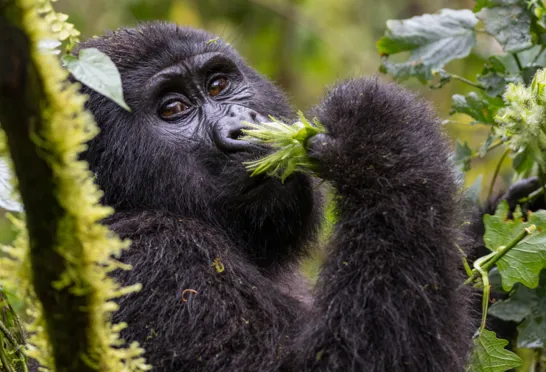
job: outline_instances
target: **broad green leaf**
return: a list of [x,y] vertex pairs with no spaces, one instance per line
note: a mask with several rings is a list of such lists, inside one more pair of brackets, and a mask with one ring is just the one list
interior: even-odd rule
[[546,271],[542,271],[540,286],[533,290],[536,300],[531,308],[530,314],[526,317],[525,321],[518,326],[518,331],[517,346],[520,348],[544,348],[546,344]]
[[476,4],[474,8],[474,12],[477,12],[483,8],[487,7],[504,6],[517,4],[520,0],[476,0]]
[[485,7],[477,13],[477,17],[484,22],[485,27],[485,31],[496,39],[507,53],[517,52],[532,47],[532,42],[530,29],[531,23],[531,18],[526,8],[518,4],[511,5],[510,2],[498,2],[500,6],[489,7]]
[[500,96],[504,93],[507,83],[504,77],[504,75],[500,74],[495,71],[487,69],[484,69],[483,73],[478,75],[477,79],[480,84],[485,87],[486,92],[490,97]]
[[535,164],[533,154],[526,149],[521,151],[520,151],[513,156],[512,165],[513,168],[518,174],[525,175],[530,172],[531,172]]
[[443,9],[437,14],[427,14],[404,20],[387,20],[387,32],[377,43],[378,52],[383,56],[387,56],[405,51],[410,52],[409,61],[401,63],[393,63],[382,57],[382,71],[388,72],[401,80],[414,75],[422,80],[430,80],[432,76],[432,70],[440,69],[446,64],[454,59],[466,57],[476,42],[474,28],[478,20],[470,10],[459,10]]
[[107,55],[94,48],[80,50],[78,57],[67,55],[63,56],[62,60],[68,70],[76,79],[90,88],[109,98],[128,111],[132,111],[124,101],[121,78],[116,66]]
[[[480,74],[478,75],[477,80],[485,89],[486,94],[490,97],[494,97],[500,100],[502,96],[506,89],[506,86],[510,83],[514,83],[523,82],[522,76],[516,75],[511,75],[508,73],[500,73],[494,69],[492,65],[486,65]],[[504,102],[500,106],[504,106]],[[498,61],[497,59],[492,61]]]
[[508,341],[497,338],[494,332],[487,330],[483,330],[481,334],[474,340],[474,348],[471,361],[470,371],[475,372],[502,372],[520,366],[522,361],[518,355],[505,349],[505,346],[508,345]]
[[524,67],[537,66],[542,66],[542,67],[546,66],[546,54],[542,45],[537,45],[533,46],[533,47],[523,51],[519,52],[517,55],[521,65]]
[[499,73],[513,75],[517,75],[519,72],[519,68],[516,60],[512,54],[505,54],[501,55],[496,55],[489,57],[487,62],[490,67]]
[[471,157],[473,153],[471,149],[466,141],[462,145],[458,140],[456,144],[455,159],[454,159],[456,163],[462,166],[463,171],[468,171],[471,167]]
[[497,301],[489,307],[489,314],[506,321],[521,322],[532,313],[534,307],[536,307],[538,300],[535,290],[526,287],[522,285],[518,285],[516,290],[510,297],[505,300],[501,300]]
[[536,234],[525,239],[513,248],[496,263],[503,278],[503,289],[510,290],[514,284],[519,282],[530,288],[534,288],[538,285],[540,272],[546,265],[546,231]]
[[539,282],[539,275],[541,271],[546,265],[546,229],[543,229],[546,219],[546,211],[540,211],[535,213],[529,214],[529,221],[525,222],[520,218],[508,219],[508,204],[504,200],[498,207],[495,215],[485,215],[484,219],[485,231],[484,240],[486,247],[492,251],[496,251],[499,247],[507,245],[511,241],[525,228],[534,223],[540,232],[537,232],[523,240],[510,250],[497,262],[497,266],[501,275],[504,290],[508,291],[517,283],[521,283],[530,288],[535,288]]
[[473,123],[494,124],[494,118],[499,108],[501,108],[504,104],[502,99],[497,99],[483,96],[474,92],[472,92],[465,96],[457,94],[453,95],[452,100],[452,105],[450,114],[459,113],[463,113],[475,119]]
[[518,331],[517,346],[520,348],[528,348],[532,349],[539,348],[544,348],[546,345],[546,303],[541,301],[542,306],[538,309],[522,323],[517,327]]

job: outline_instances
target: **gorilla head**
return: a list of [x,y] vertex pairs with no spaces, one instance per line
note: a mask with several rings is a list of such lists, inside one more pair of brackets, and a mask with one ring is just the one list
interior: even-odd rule
[[265,149],[239,139],[243,121],[262,122],[270,115],[279,118],[292,118],[294,114],[283,93],[247,65],[232,47],[214,36],[202,31],[161,23],[154,23],[134,29],[121,29],[103,38],[89,39],[79,48],[97,48],[108,55],[117,66],[121,74],[126,101],[132,109],[130,113],[98,94],[84,88],[89,97],[88,103],[101,130],[84,155],[104,193],[103,201],[117,210],[159,210],[181,216],[200,219],[223,227],[231,237],[247,250],[260,266],[273,266],[280,261],[298,256],[305,241],[312,237],[316,226],[318,201],[310,177],[298,173],[281,184],[278,179],[267,177],[251,177],[241,163],[264,155]]

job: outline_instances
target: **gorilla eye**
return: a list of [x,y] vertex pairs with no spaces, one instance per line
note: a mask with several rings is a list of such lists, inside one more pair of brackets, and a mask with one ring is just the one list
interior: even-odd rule
[[213,97],[217,96],[229,86],[229,83],[226,77],[221,76],[213,79],[210,81],[207,87],[207,91],[209,95],[209,96]]
[[159,113],[162,118],[167,119],[171,118],[177,114],[178,114],[184,111],[189,107],[181,101],[177,100],[178,101],[171,101],[164,104],[160,107]]

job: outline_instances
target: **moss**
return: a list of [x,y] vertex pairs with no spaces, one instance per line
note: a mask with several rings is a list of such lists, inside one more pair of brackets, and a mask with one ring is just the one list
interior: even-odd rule
[[107,371],[132,371],[149,369],[142,357],[143,351],[135,342],[127,347],[118,333],[125,325],[111,325],[110,319],[117,306],[112,300],[134,290],[139,290],[139,286],[123,288],[107,275],[114,269],[128,269],[115,259],[130,244],[118,238],[99,222],[112,213],[112,209],[99,205],[100,193],[85,162],[78,160],[78,155],[85,147],[85,143],[96,134],[98,130],[90,114],[84,110],[85,97],[78,92],[79,85],[67,83],[67,72],[63,70],[55,54],[40,52],[37,44],[42,40],[75,38],[79,33],[65,23],[66,17],[53,12],[49,1],[16,0],[0,10],[9,22],[8,29],[16,33],[20,30],[28,50],[21,50],[21,42],[11,50],[22,52],[13,58],[22,58],[27,68],[23,86],[14,86],[12,95],[0,96],[0,116],[6,135],[26,213],[25,220],[15,221],[21,232],[12,247],[2,247],[6,257],[0,259],[0,282],[21,298],[25,299],[33,320],[26,328],[31,333],[26,353],[51,370],[74,371],[94,370]]

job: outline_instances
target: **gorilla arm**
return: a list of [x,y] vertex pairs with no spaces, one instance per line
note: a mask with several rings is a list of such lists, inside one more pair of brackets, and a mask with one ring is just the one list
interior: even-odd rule
[[314,113],[327,129],[329,135],[318,135],[311,139],[311,154],[320,164],[320,176],[333,184],[337,195],[337,224],[329,247],[327,259],[316,288],[315,319],[305,325],[295,352],[304,354],[294,357],[299,370],[340,371],[350,370],[375,371],[463,371],[471,344],[472,323],[467,310],[468,289],[460,287],[462,282],[461,258],[456,246],[457,234],[455,227],[459,209],[456,198],[457,189],[449,158],[448,146],[429,107],[396,85],[381,85],[375,80],[352,80],[333,89]]

